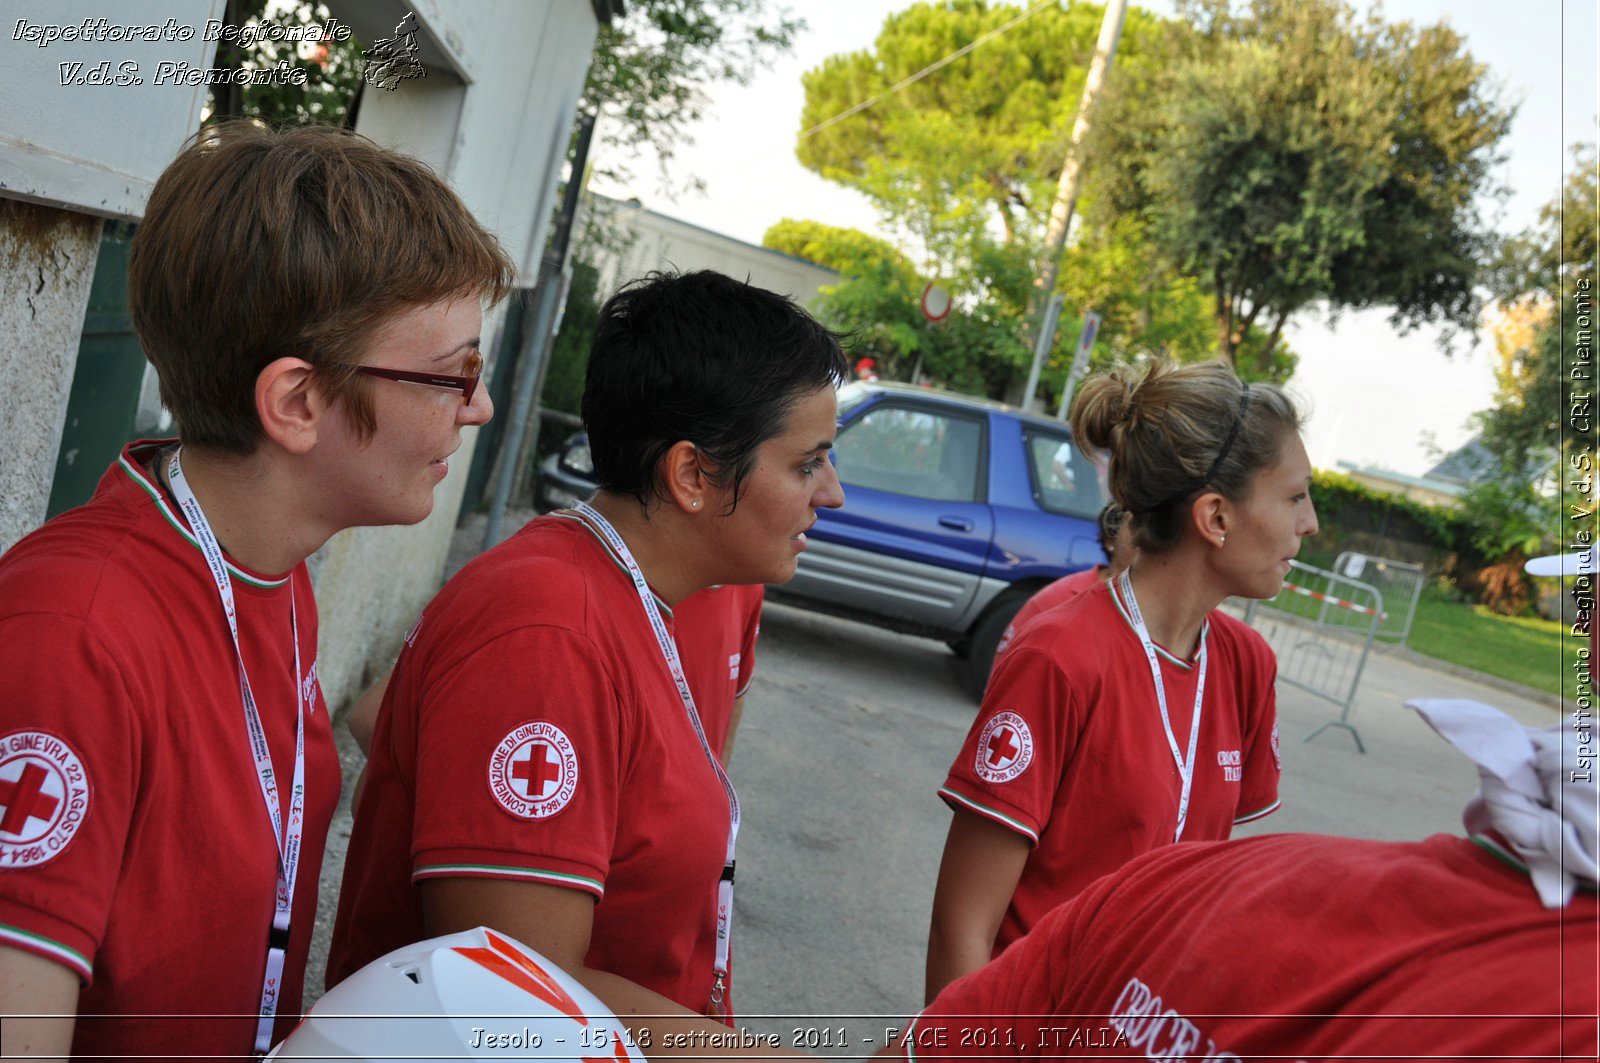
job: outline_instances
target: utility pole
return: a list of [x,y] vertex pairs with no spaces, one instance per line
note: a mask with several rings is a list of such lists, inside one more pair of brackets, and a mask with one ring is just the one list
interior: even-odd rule
[[[1097,45],[1088,72],[1066,159],[1058,183],[1058,189],[1048,222],[1045,247],[1041,255],[1030,300],[1027,320],[1035,325],[1036,350],[1044,332],[1047,304],[1055,289],[1061,256],[1075,207],[1083,165],[1083,143],[1089,130],[1091,110],[1112,63],[1126,10],[1127,0],[1107,0]],[[1037,354],[1033,377],[1037,379],[1041,363]]]

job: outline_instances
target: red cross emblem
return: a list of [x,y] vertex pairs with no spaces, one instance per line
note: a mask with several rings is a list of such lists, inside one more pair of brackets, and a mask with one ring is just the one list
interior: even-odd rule
[[1010,727],[1002,726],[993,733],[987,744],[988,763],[992,767],[1003,767],[1015,758],[1020,748],[1014,739],[1015,733]]
[[528,746],[528,757],[524,759],[513,759],[512,774],[515,779],[526,784],[525,795],[532,799],[540,799],[547,796],[547,788],[553,788],[560,778],[560,761],[551,758],[552,749],[548,743],[534,742]]
[[50,775],[36,763],[27,763],[18,779],[11,781],[0,780],[0,806],[4,806],[4,814],[0,818],[0,832],[16,835],[24,834],[29,819],[47,820],[54,815],[60,803],[59,799],[40,792]]
[[488,761],[488,786],[493,799],[509,813],[521,819],[542,819],[557,814],[570,803],[577,791],[579,772],[579,757],[572,741],[560,727],[547,720],[533,720],[517,726],[497,744]]
[[46,731],[17,731],[0,737],[0,869],[34,866],[45,862],[65,851],[86,817],[92,789],[83,762],[63,738]]
[[977,737],[974,770],[980,779],[996,784],[1009,782],[1023,774],[1031,764],[1034,752],[1034,743],[1031,731],[1025,719],[1017,713],[1005,711],[996,714],[987,721]]

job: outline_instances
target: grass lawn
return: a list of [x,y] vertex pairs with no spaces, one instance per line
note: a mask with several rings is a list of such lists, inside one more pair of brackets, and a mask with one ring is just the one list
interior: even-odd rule
[[1407,645],[1416,652],[1545,691],[1561,694],[1564,678],[1568,693],[1575,689],[1574,666],[1582,640],[1567,636],[1561,624],[1537,618],[1498,616],[1485,608],[1452,601],[1432,587],[1426,587],[1419,602]]

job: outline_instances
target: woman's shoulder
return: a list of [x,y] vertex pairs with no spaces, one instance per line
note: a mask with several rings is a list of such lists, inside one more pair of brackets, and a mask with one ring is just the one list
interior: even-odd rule
[[1276,669],[1276,656],[1264,637],[1260,633],[1240,619],[1219,608],[1209,615],[1210,631],[1209,639],[1212,652],[1224,652],[1238,659],[1242,666],[1256,666],[1269,670]]
[[596,575],[606,560],[589,535],[551,514],[533,519],[510,538],[468,562],[444,586],[426,610],[441,619],[458,616],[487,634],[527,625],[547,625],[583,629],[592,612],[587,606]]
[[1008,652],[1032,656],[1069,675],[1076,675],[1100,670],[1109,658],[1111,641],[1117,637],[1117,630],[1121,625],[1107,587],[1101,583],[1035,615],[1018,631]]

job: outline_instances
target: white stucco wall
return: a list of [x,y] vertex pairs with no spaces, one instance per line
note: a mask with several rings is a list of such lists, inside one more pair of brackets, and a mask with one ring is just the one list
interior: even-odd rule
[[[199,122],[203,88],[155,84],[155,72],[162,61],[208,65],[216,44],[204,41],[205,20],[222,17],[223,0],[155,0],[135,6],[106,0],[82,0],[68,5],[37,0],[9,0],[0,10],[0,201],[0,337],[0,392],[6,395],[7,416],[0,420],[0,551],[44,520],[104,217],[131,218],[141,215],[155,178]],[[120,26],[158,27],[157,40],[104,38],[130,36]],[[97,67],[125,84],[89,84]],[[195,28],[185,41],[179,28]]]
[[[367,40],[384,35],[408,8],[435,41],[442,66],[424,78],[402,82],[395,92],[367,88],[357,125],[358,131],[385,145],[417,155],[435,167],[523,267],[524,283],[530,283],[544,243],[567,144],[598,26],[589,0],[422,0],[405,8],[382,1],[335,3],[329,7]],[[385,669],[420,610],[437,590],[478,434],[471,428],[451,461],[451,473],[436,491],[434,514],[416,527],[355,529],[335,537],[312,561],[322,622],[319,673],[329,704],[337,707],[358,693],[367,679]],[[503,306],[485,320],[484,343],[499,335]],[[492,367],[499,352],[484,348]]]
[[[137,5],[113,0],[76,0],[67,4],[45,0],[8,0],[0,9],[0,196],[61,206],[100,216],[129,219],[141,216],[152,184],[185,138],[198,128],[205,87],[156,82],[162,61],[208,68],[217,45],[204,39],[207,20],[222,18],[225,0],[145,0]],[[96,84],[98,67],[113,84]],[[158,39],[144,39],[147,30]]]
[[44,521],[103,223],[89,215],[13,200],[0,200],[0,337],[0,394],[5,394],[7,413],[0,425],[0,553]]

